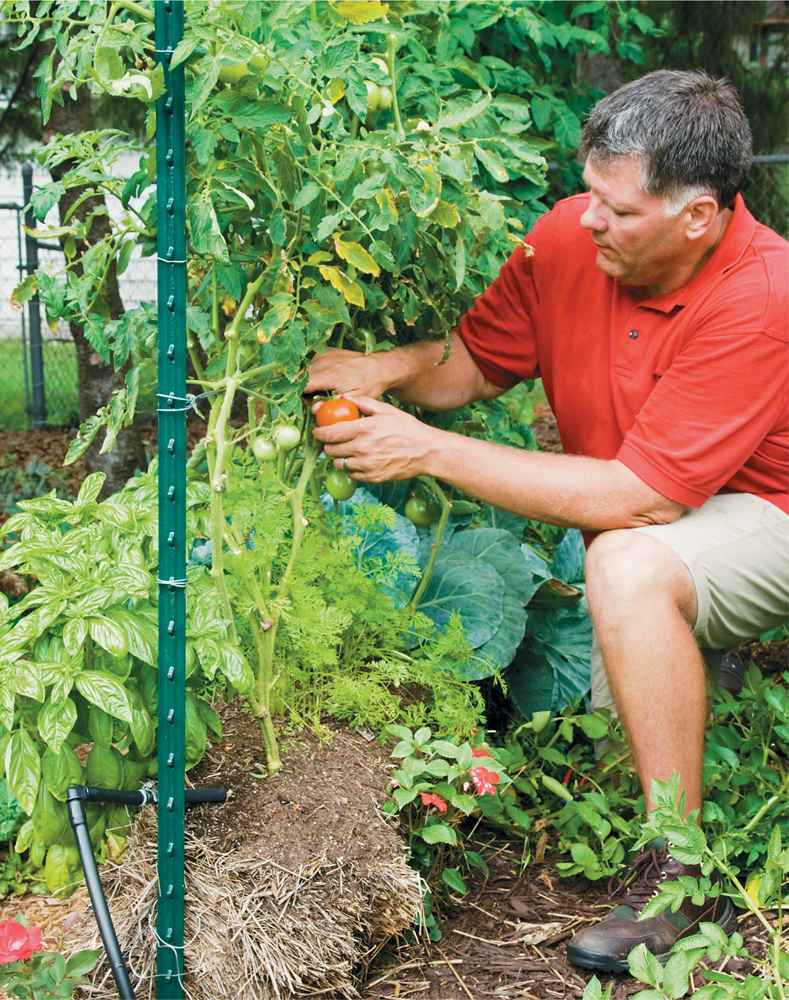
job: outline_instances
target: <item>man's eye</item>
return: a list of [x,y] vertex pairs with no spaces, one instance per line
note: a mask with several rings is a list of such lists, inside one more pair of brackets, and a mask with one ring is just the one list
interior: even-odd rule
[[623,210],[612,209],[614,215],[618,217],[625,217],[631,214],[629,211]]

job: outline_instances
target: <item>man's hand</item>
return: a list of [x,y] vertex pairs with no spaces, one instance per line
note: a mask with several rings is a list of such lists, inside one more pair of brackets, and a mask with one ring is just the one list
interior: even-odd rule
[[359,352],[343,349],[330,349],[324,353],[316,356],[310,367],[309,381],[304,391],[308,394],[324,391],[332,391],[344,396],[356,393],[363,396],[377,398],[390,388],[393,383],[395,365],[385,352],[365,355]]
[[[354,395],[346,392],[345,397],[353,400],[365,416],[353,421],[346,421],[314,429],[314,437],[325,445],[324,451],[334,460],[335,467],[346,470],[354,480],[372,483],[408,479],[427,472],[431,457],[438,446],[438,440],[444,432],[429,426],[395,407],[366,396]],[[354,354],[347,351],[336,351],[335,354]]]

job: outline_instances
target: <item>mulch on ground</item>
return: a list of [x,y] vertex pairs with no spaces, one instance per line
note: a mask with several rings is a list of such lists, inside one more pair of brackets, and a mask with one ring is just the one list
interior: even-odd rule
[[[469,845],[487,858],[491,874],[441,918],[442,941],[422,941],[391,950],[370,968],[363,1000],[400,1000],[408,997],[423,1000],[580,1000],[592,974],[576,968],[566,960],[566,943],[578,929],[595,922],[610,909],[607,886],[577,878],[560,879],[552,863],[532,864],[521,874],[518,844],[492,836],[474,841]],[[740,918],[739,930],[753,954],[762,955],[767,951],[760,924],[747,913]],[[613,1000],[624,1000],[645,987],[626,975],[597,975],[603,985],[614,984]],[[725,965],[725,971],[744,975],[753,970],[748,962],[731,959]],[[699,972],[695,974],[696,987],[704,982]]]

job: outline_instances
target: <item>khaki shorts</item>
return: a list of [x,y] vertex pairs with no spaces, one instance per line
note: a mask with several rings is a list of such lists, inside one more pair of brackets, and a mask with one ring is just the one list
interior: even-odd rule
[[[680,557],[690,573],[696,592],[698,613],[693,633],[702,652],[731,648],[789,620],[789,516],[772,503],[749,494],[732,493],[713,496],[700,508],[692,510],[671,524],[639,527],[631,530],[647,534],[666,544]],[[599,645],[594,639],[591,658],[592,678],[591,702],[594,707],[613,707]]]

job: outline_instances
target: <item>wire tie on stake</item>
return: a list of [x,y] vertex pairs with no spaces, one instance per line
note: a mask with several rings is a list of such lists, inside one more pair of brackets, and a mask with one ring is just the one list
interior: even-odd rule
[[157,583],[168,586],[172,589],[175,588],[184,589],[187,584],[187,579],[174,579],[172,576],[168,579],[157,578]]
[[157,413],[173,413],[186,412],[193,409],[201,418],[203,416],[196,404],[200,399],[209,397],[213,393],[205,392],[195,394],[187,393],[186,397],[177,396],[173,393],[157,393],[157,398],[167,400],[173,402],[185,403],[185,406],[177,407],[172,406],[162,407],[157,407]]
[[[175,953],[176,959],[176,969],[179,964],[177,960],[178,952],[185,952],[187,945],[175,945],[162,938],[151,918],[151,913],[148,919],[150,929],[159,947],[163,947],[168,949]],[[180,972],[176,972],[176,977],[182,989],[189,995],[184,980],[183,976]],[[155,978],[167,978],[163,973],[156,973]]]
[[158,260],[164,263],[171,264],[184,264],[188,263],[186,259],[182,260],[171,259],[157,255]]

